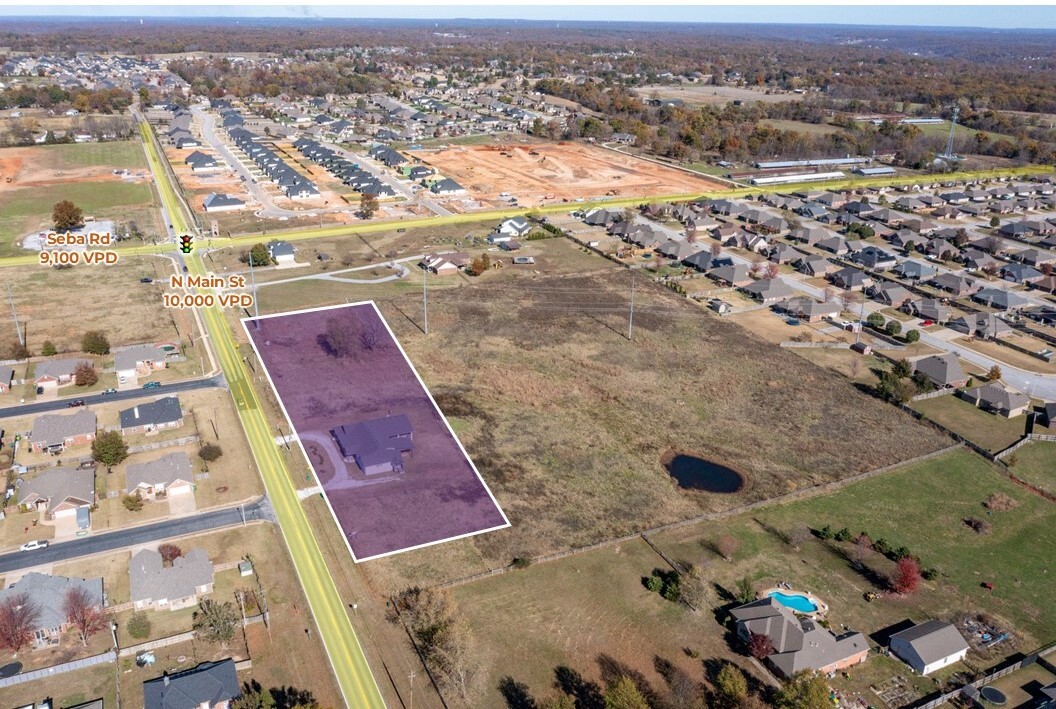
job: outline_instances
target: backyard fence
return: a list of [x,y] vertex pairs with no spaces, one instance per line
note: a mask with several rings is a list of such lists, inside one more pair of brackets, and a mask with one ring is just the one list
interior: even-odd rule
[[90,667],[115,662],[118,656],[112,649],[105,653],[22,673],[6,678],[0,679],[0,689],[19,685],[26,682],[50,678],[55,675]]
[[[932,709],[942,705],[958,696],[962,696],[974,698],[973,693],[969,688],[976,689],[982,688],[998,679],[1037,662],[1047,669],[1052,668],[1052,664],[1043,658],[1056,650],[1056,643],[1051,643],[1028,655],[1000,663],[992,669],[988,671],[980,678],[948,692],[930,695],[910,705],[908,709]],[[979,701],[974,700],[974,706],[983,706]]]

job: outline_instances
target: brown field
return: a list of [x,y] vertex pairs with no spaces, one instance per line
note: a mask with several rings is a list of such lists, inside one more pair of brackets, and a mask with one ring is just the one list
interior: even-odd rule
[[724,189],[722,184],[659,165],[595,147],[561,142],[526,146],[509,146],[509,156],[502,155],[505,146],[475,146],[450,148],[434,152],[422,151],[414,154],[465,187],[475,199],[497,199],[502,191],[517,196],[522,205],[528,206],[561,200],[592,199],[607,196],[624,197],[698,192]]
[[655,97],[663,99],[680,99],[688,105],[724,105],[736,99],[748,103],[762,102],[767,103],[777,103],[785,101],[802,101],[806,95],[789,92],[768,93],[765,89],[730,86],[713,86],[705,84],[691,84],[689,85],[669,85],[645,86],[637,90],[637,94],[645,100]]
[[[81,146],[35,146],[4,148],[0,149],[0,192],[27,187],[42,187],[80,182],[130,182],[113,173],[114,168],[128,168],[133,170],[134,182],[149,181],[149,175],[143,168],[143,158],[127,148],[133,144],[123,142],[110,144],[85,144]],[[113,152],[116,158],[103,164],[93,163],[76,158],[67,161],[61,151],[74,151],[87,153],[95,149],[105,150],[105,146],[117,147]],[[134,158],[122,160],[126,153]]]

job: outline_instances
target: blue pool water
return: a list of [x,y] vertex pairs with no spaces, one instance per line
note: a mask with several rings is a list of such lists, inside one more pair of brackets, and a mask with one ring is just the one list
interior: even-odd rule
[[769,593],[769,596],[774,598],[783,605],[801,613],[812,613],[818,610],[817,605],[804,595],[794,594],[786,594],[776,591]]

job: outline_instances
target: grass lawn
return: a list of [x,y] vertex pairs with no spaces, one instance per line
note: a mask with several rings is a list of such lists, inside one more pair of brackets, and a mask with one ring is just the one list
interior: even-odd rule
[[74,167],[109,166],[116,168],[143,169],[147,167],[146,159],[141,143],[137,140],[121,141],[36,146],[34,150],[39,152],[43,166],[56,170],[61,170]]
[[841,128],[823,123],[819,124],[801,121],[777,119],[763,119],[760,123],[780,130],[797,132],[815,135],[829,135],[841,132]]
[[1002,450],[1015,442],[1024,435],[1026,422],[1024,416],[1008,419],[988,413],[959,398],[953,394],[911,403],[911,407],[990,452],[996,452]]
[[[960,345],[1017,368],[1042,373],[1056,373],[1056,361],[1048,362],[991,341],[960,338],[954,342]],[[1012,343],[1037,351],[1052,349],[1051,345],[1035,338],[1018,335],[1011,335],[1006,339]]]
[[1019,448],[1011,455],[1005,459],[1006,464],[1013,455],[1012,472],[1019,478],[1049,492],[1056,494],[1056,442],[1033,441]]
[[115,668],[111,663],[52,676],[0,690],[0,703],[4,706],[20,706],[50,698],[52,707],[70,707],[101,698],[105,707],[116,707],[118,690]]

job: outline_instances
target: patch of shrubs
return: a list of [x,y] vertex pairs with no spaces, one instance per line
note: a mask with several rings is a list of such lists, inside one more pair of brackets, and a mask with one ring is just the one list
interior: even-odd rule
[[[905,558],[912,557],[920,562],[919,558],[912,554],[906,546],[894,546],[884,538],[877,538],[869,544],[872,550],[896,563]],[[851,542],[863,537],[871,539],[864,531],[857,535],[853,535],[847,526],[834,531],[830,525],[826,525],[814,531],[814,535],[823,540],[833,540],[839,542]],[[933,568],[924,568],[921,575],[927,580],[932,580],[938,576],[938,571]],[[967,518],[964,523],[968,524]]]
[[674,602],[678,602],[681,598],[680,579],[678,574],[672,570],[666,570],[654,568],[650,576],[642,578],[643,585],[650,591],[658,593],[667,600]]

